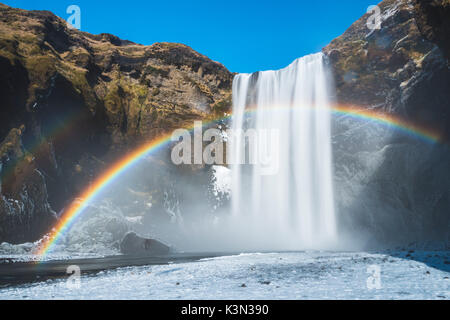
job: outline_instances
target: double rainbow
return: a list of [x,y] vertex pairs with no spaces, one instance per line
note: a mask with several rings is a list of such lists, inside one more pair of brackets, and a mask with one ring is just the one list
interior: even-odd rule
[[[157,151],[168,145],[171,141],[172,133],[161,135],[161,136],[143,145],[134,151],[130,153],[114,164],[107,170],[91,185],[83,192],[79,195],[78,200],[73,202],[63,213],[57,224],[43,241],[37,254],[44,257],[54,246],[54,245],[82,214],[90,202],[106,188],[119,176],[126,171],[144,157]],[[365,121],[370,121],[382,124],[401,131],[405,133],[421,139],[430,143],[435,143],[440,141],[440,137],[439,133],[419,125],[404,120],[392,115],[375,111],[349,106],[338,106],[332,107],[332,113],[340,115],[345,115]],[[209,124],[230,118],[232,116],[228,115],[224,117],[219,117],[207,123]],[[251,113],[256,110],[250,108],[246,113]],[[192,129],[192,127],[186,129]]]

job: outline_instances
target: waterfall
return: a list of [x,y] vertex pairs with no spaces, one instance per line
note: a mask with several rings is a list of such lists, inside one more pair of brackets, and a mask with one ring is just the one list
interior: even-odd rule
[[[245,224],[249,235],[253,237],[261,236],[271,238],[280,245],[287,244],[286,249],[304,249],[322,248],[334,243],[336,236],[336,227],[332,180],[332,161],[330,127],[331,108],[329,99],[330,91],[325,68],[323,55],[319,53],[298,59],[285,69],[237,75],[233,82],[233,112],[232,131],[234,135],[230,149],[232,217],[236,223]],[[251,164],[240,160],[250,158],[252,152],[257,153],[259,161]],[[252,144],[248,133],[250,129],[258,135],[258,142]],[[274,143],[275,139],[268,139],[269,132],[275,132],[279,143]],[[271,166],[277,170],[267,172],[266,168]],[[268,156],[269,160],[264,162],[262,154]]]

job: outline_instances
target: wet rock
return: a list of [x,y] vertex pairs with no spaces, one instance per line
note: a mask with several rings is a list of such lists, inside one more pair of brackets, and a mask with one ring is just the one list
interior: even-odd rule
[[120,245],[120,249],[123,254],[132,255],[162,255],[170,253],[170,247],[156,240],[152,239],[147,239],[139,236],[134,232],[128,232],[122,240]]
[[56,214],[51,208],[48,202],[48,197],[45,176],[37,169],[33,158],[23,150],[21,138],[24,130],[23,126],[11,130],[0,146],[0,187],[0,242],[7,242],[15,244],[36,241],[44,234],[49,231],[50,227],[56,222]]

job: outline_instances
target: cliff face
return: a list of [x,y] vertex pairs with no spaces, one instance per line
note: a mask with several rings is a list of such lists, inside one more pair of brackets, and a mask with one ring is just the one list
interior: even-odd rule
[[351,26],[344,34],[331,42],[324,50],[330,59],[335,78],[337,93],[337,99],[340,103],[349,104],[395,113],[413,122],[433,128],[448,139],[450,135],[450,89],[449,55],[448,46],[450,42],[449,35],[450,5],[448,0],[423,1],[409,0],[385,0],[379,4],[382,24],[380,30],[369,30],[366,24],[371,14],[365,15]]
[[421,34],[428,40],[437,44],[443,51],[447,59],[450,59],[450,43],[449,39],[450,31],[450,1],[446,0],[433,1],[431,0],[427,0],[423,1],[418,1],[414,4],[416,12],[416,21]]
[[[55,210],[61,210],[66,203],[71,198],[104,168],[105,164],[128,149],[162,134],[224,112],[230,108],[232,75],[223,65],[213,61],[182,44],[162,43],[145,46],[122,40],[110,34],[93,35],[68,28],[65,21],[46,11],[29,11],[16,9],[0,4],[0,94],[2,98],[0,112],[0,142],[11,136],[11,130],[16,130],[16,148],[23,150],[2,158],[2,196],[13,201],[20,200],[19,190],[27,187],[28,178],[33,179],[35,187],[40,190],[40,194],[29,194],[28,199],[39,202],[48,214],[53,215],[46,198]],[[32,233],[27,232],[19,239],[12,235],[19,231],[11,226],[8,230],[0,228],[0,241],[27,241],[37,239],[37,234],[42,235],[42,228]],[[0,206],[0,225],[7,226],[21,225],[12,209],[3,202]],[[26,163],[32,167],[20,176],[14,169]],[[35,216],[33,212],[25,208],[26,216]]]
[[423,1],[409,0],[385,0],[379,4],[382,24],[380,30],[369,30],[367,24],[370,14],[365,15],[357,21],[341,36],[330,43],[324,50],[329,59],[336,86],[336,99],[339,104],[348,104],[388,113],[414,124],[432,129],[441,135],[443,141],[431,145],[409,138],[405,135],[370,123],[359,124],[344,116],[336,118],[334,125],[336,132],[334,139],[336,178],[336,198],[341,223],[345,228],[366,238],[372,244],[377,241],[384,243],[404,243],[433,240],[440,242],[449,240],[450,213],[450,152],[448,146],[450,135],[450,98],[449,37],[450,2],[446,0]]

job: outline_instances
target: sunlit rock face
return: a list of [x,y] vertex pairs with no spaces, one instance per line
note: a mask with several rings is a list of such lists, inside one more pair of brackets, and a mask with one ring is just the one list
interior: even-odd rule
[[369,108],[375,108],[401,115],[413,121],[432,126],[448,139],[450,135],[450,110],[448,106],[450,99],[449,85],[450,81],[450,74],[446,48],[449,39],[441,41],[444,25],[450,18],[447,1],[433,1],[442,5],[435,8],[441,15],[442,25],[436,25],[434,32],[427,29],[424,21],[434,21],[432,16],[427,16],[421,9],[427,1],[387,0],[380,3],[381,15],[381,29],[370,30],[366,23],[372,14],[367,14],[357,21],[341,36],[332,41],[323,51],[327,54],[334,71],[338,102],[344,104],[352,104]]
[[[46,180],[41,183],[40,192],[48,194],[48,200],[54,210],[60,211],[113,161],[142,143],[181,127],[192,125],[193,120],[200,120],[222,114],[231,107],[231,92],[232,74],[222,65],[182,44],[162,43],[146,46],[123,40],[108,34],[93,35],[68,28],[65,21],[46,11],[29,11],[16,9],[0,4],[0,94],[2,101],[0,112],[0,142],[4,139],[11,129],[26,125],[21,137],[23,146],[33,160],[33,164]],[[14,179],[2,179],[2,194],[8,198],[19,200],[14,193],[7,191],[13,188],[8,182],[18,180]],[[2,161],[4,169],[14,165],[5,157]],[[161,192],[163,181],[153,187]],[[35,176],[37,171],[30,170],[28,175]],[[9,239],[0,236],[0,241]],[[16,186],[19,190],[24,184]]]
[[431,128],[439,133],[443,139],[440,143],[430,144],[375,124],[356,122],[344,116],[335,118],[333,143],[335,155],[337,204],[342,228],[360,236],[361,242],[368,245],[405,244],[416,242],[443,245],[448,244],[450,225],[450,160],[448,144],[450,133],[450,72],[448,58],[448,22],[450,18],[448,1],[426,1],[386,0],[381,3],[381,30],[368,30],[367,23],[369,13],[356,22],[340,37],[332,41],[324,50],[334,71],[337,103],[357,106],[373,110],[390,113],[412,123]]

